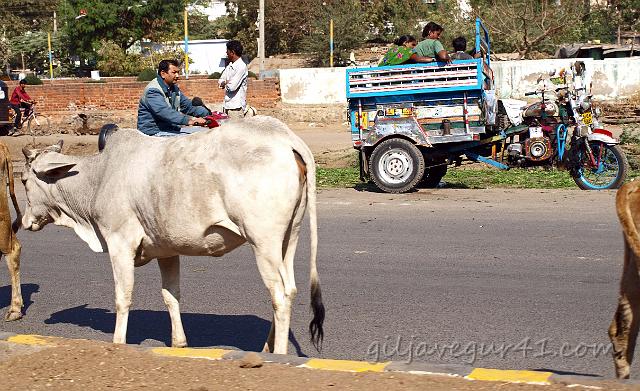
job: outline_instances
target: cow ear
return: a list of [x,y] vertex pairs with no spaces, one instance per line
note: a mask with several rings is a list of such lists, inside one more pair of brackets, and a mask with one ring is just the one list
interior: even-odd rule
[[22,151],[26,159],[27,163],[31,163],[31,162],[37,155],[37,151],[35,150],[30,149],[26,146],[22,148]]
[[76,165],[75,163],[61,162],[44,162],[41,164],[37,164],[32,168],[35,173],[39,178],[43,176],[49,178],[58,179],[64,177],[68,172],[72,168]]
[[53,145],[46,148],[45,147],[45,151],[48,151],[60,153],[62,149],[63,144],[63,140],[61,138],[57,143]]

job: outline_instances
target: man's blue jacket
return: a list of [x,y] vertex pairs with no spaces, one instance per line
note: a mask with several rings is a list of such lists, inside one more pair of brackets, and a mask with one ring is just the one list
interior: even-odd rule
[[158,76],[145,87],[139,103],[137,125],[138,130],[148,135],[153,135],[161,131],[166,132],[179,132],[181,125],[187,125],[189,120],[189,116],[198,117],[203,117],[209,114],[207,109],[201,106],[193,106],[191,100],[181,93],[177,85],[173,85],[171,90],[160,76]]

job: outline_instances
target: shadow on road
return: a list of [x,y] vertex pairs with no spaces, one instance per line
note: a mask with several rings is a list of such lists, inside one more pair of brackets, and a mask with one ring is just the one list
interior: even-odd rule
[[[31,299],[31,296],[35,293],[39,292],[39,285],[35,284],[21,284],[21,291],[24,305],[22,311],[24,315],[30,306],[30,305],[34,303]],[[11,285],[10,285],[0,287],[0,309],[4,309],[4,308],[9,306],[11,302]]]
[[[261,351],[267,338],[271,323],[259,317],[251,315],[225,315],[182,313],[181,316],[189,347],[195,347],[228,346],[247,351]],[[171,325],[169,316],[167,311],[132,310],[129,315],[127,334],[127,343],[138,344],[148,339],[164,342],[167,346],[171,346]],[[105,309],[97,308],[88,308],[86,304],[54,313],[43,323],[48,324],[71,324],[82,327],[87,327],[108,334],[114,333],[116,314]],[[294,335],[290,331],[289,338],[296,351],[296,355],[306,357]]]

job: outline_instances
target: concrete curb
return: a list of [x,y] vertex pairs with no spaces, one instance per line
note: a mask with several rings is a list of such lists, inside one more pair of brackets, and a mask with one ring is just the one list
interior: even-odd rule
[[[179,358],[196,358],[214,360],[242,360],[248,353],[257,353],[264,362],[289,365],[293,367],[334,371],[357,372],[388,372],[422,375],[434,375],[456,377],[473,380],[534,384],[542,385],[559,384],[570,386],[598,387],[598,383],[615,381],[625,385],[640,385],[640,380],[617,380],[594,376],[567,375],[546,371],[516,370],[507,370],[487,368],[479,368],[463,365],[427,363],[407,363],[394,361],[382,362],[374,362],[297,357],[297,356],[214,348],[207,348],[137,347],[159,356]],[[0,341],[23,345],[40,346],[55,346],[55,340],[65,340],[72,341],[77,339],[0,332]]]

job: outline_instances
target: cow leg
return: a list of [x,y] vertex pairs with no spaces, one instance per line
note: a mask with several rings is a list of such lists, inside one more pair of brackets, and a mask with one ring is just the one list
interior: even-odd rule
[[615,369],[617,378],[629,378],[629,374],[630,366],[632,362],[640,324],[640,278],[638,270],[636,257],[628,246],[629,245],[625,245],[625,259],[622,276],[620,284],[620,295],[616,312],[608,330],[612,344]]
[[126,334],[128,322],[128,316],[132,301],[132,294],[134,282],[134,265],[133,256],[129,255],[124,256],[116,254],[111,254],[111,259],[115,285],[116,322],[113,340],[114,343],[126,343]]
[[11,278],[12,290],[12,294],[10,307],[5,316],[5,321],[13,321],[22,318],[22,314],[23,300],[21,292],[20,273],[20,262],[21,246],[15,237],[15,235],[11,235],[13,236],[11,252],[6,255],[6,261]]
[[281,256],[281,248],[275,248],[267,252],[262,251],[258,248],[254,246],[258,268],[265,285],[270,292],[274,314],[272,326],[267,343],[264,350],[279,354],[286,354],[288,345],[288,338],[290,322],[292,295],[294,295],[287,283],[287,271]]
[[[285,295],[289,300],[289,309],[297,293],[297,289],[295,281],[294,266],[295,253],[297,248],[301,223],[303,219],[306,208],[306,197],[300,197],[299,203],[296,208],[291,222],[289,228],[284,236],[282,251],[284,255],[284,273],[280,273],[284,283],[284,291]],[[275,306],[274,308],[274,315],[267,339],[263,349],[264,352],[274,352],[275,328],[276,321],[275,318]],[[288,339],[289,325],[287,325],[285,340],[287,344],[284,351],[288,345]],[[289,322],[290,320],[290,308],[289,310]]]
[[158,264],[160,269],[162,281],[162,296],[169,313],[171,321],[172,333],[172,347],[186,347],[187,343],[181,319],[179,304],[180,296],[180,263],[178,255],[173,257],[158,259]]

